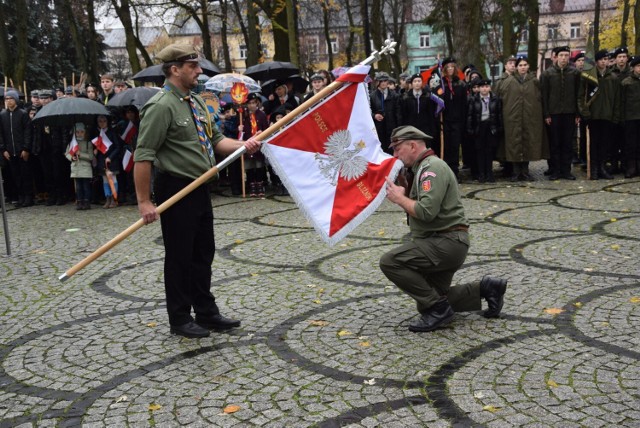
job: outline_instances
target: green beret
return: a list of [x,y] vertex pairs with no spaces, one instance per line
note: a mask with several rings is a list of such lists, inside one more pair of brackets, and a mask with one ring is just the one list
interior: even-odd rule
[[402,126],[396,128],[393,130],[390,138],[391,140],[390,148],[393,147],[403,141],[410,140],[424,140],[425,142],[432,139],[432,137],[424,133],[418,129],[412,126]]
[[198,55],[193,46],[185,44],[171,44],[160,51],[155,57],[164,63],[173,62],[198,62]]

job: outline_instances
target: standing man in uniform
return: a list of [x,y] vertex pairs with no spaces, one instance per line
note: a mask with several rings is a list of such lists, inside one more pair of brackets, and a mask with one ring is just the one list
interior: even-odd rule
[[488,309],[483,315],[488,318],[498,317],[503,305],[507,281],[484,276],[480,282],[451,287],[452,277],[465,261],[469,246],[469,223],[465,214],[454,173],[447,164],[436,156],[433,150],[426,146],[431,137],[412,126],[405,126],[394,129],[391,138],[394,156],[402,161],[406,167],[411,169],[414,177],[406,182],[398,181],[410,189],[407,197],[405,186],[395,184],[387,177],[387,198],[402,208],[408,215],[412,241],[384,254],[380,260],[381,270],[396,286],[416,300],[420,318],[409,325],[409,331],[420,332],[432,331],[446,325],[454,318],[454,311],[472,311],[481,309],[481,297],[487,301]]
[[[151,199],[151,185],[152,167],[156,166],[155,189],[156,203],[164,202],[215,165],[214,152],[226,156],[244,145],[250,155],[259,149],[260,143],[254,139],[243,142],[224,137],[217,128],[203,100],[190,91],[198,85],[197,77],[202,73],[195,48],[188,45],[171,44],[156,55],[163,62],[162,69],[166,78],[164,87],[142,109],[137,147],[134,156],[135,163],[134,176],[139,212],[145,224],[155,222],[159,216]],[[164,271],[166,300],[171,333],[185,337],[196,338],[209,336],[209,329],[223,330],[239,326],[240,321],[227,318],[221,315],[210,290],[212,273],[211,268],[215,250],[212,207],[208,184],[204,184],[164,211],[160,219],[165,251]],[[195,314],[195,323],[191,313],[192,307]]]
[[549,127],[549,131],[551,162],[551,171],[550,180],[556,180],[560,178],[570,180],[576,180],[575,176],[571,174],[572,156],[572,142],[576,127],[580,122],[577,100],[580,75],[576,69],[569,66],[570,49],[567,45],[553,49],[557,52],[557,63],[543,72],[540,78],[542,97],[543,114],[545,122]]
[[378,72],[375,76],[376,88],[370,92],[370,103],[373,119],[377,134],[383,150],[388,153],[392,153],[389,149],[391,131],[398,125],[399,119],[399,97],[395,90],[390,90],[388,87],[390,76],[385,72]]

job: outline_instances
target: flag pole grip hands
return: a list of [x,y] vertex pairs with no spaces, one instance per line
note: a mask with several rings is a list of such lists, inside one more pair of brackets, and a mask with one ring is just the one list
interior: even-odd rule
[[[336,80],[305,102],[300,105],[288,114],[265,130],[251,138],[259,142],[264,140],[283,128],[294,120],[301,114],[348,82]],[[159,215],[195,189],[211,179],[235,160],[247,151],[246,147],[243,145],[227,157],[156,208],[156,213]],[[144,218],[140,219],[61,275],[59,280],[64,282],[135,232],[145,225]],[[388,39],[379,51],[375,51],[358,65],[369,65],[378,61],[384,54],[394,54],[397,43]]]

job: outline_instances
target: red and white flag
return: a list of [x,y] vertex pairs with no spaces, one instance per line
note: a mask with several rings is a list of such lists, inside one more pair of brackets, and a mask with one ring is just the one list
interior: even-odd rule
[[355,66],[337,79],[346,83],[314,107],[294,120],[289,126],[263,141],[262,150],[295,201],[326,243],[333,245],[342,239],[377,209],[386,196],[385,177],[390,177],[393,181],[402,167],[401,162],[382,151],[372,118],[366,86],[362,83],[367,75],[370,66]]
[[132,169],[134,165],[134,158],[132,152],[128,150],[124,150],[124,156],[123,154],[122,164],[123,168],[126,172],[130,172]]
[[132,142],[134,137],[135,137],[138,130],[136,126],[134,125],[132,121],[129,121],[127,126],[121,136],[122,139],[126,144],[131,145]]
[[94,146],[103,154],[107,154],[106,153],[112,144],[111,140],[108,137],[104,129],[100,129],[100,135],[91,141]]
[[74,156],[79,152],[79,146],[77,141],[75,135],[74,135],[69,145],[69,147],[68,151],[69,155]]

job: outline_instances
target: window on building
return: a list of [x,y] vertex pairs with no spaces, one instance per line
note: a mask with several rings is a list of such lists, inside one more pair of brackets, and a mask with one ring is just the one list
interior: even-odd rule
[[307,44],[308,52],[311,54],[317,54],[319,49],[319,40],[318,36],[313,36],[315,37],[309,37],[307,40]]
[[[337,37],[333,36],[335,37],[330,37],[330,41],[331,53],[336,54],[338,53],[338,42]],[[330,48],[327,45],[327,53],[329,53],[328,49]]]
[[425,48],[430,47],[430,33],[428,33],[422,32],[424,33],[420,33],[419,47],[421,48]]
[[498,62],[490,65],[490,73],[492,80],[494,80],[500,76],[502,71],[502,64]]
[[579,23],[571,23],[570,26],[570,38],[573,39],[580,38],[581,34],[580,27],[581,29],[581,24]]
[[245,45],[240,45],[239,48],[239,55],[240,59],[246,59],[247,57],[247,46]]
[[548,24],[548,29],[547,38],[550,40],[556,40],[558,37],[558,28],[559,28],[558,24],[550,24],[549,26]]
[[527,29],[523,29],[520,34],[520,41],[525,43],[528,42],[528,31]]

